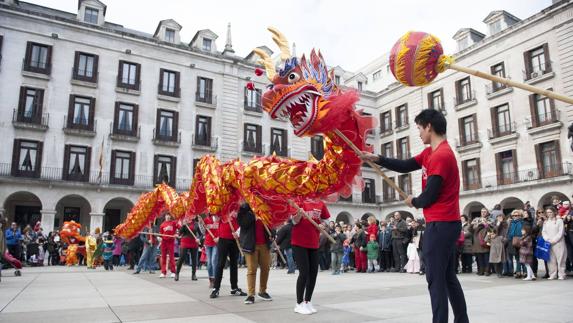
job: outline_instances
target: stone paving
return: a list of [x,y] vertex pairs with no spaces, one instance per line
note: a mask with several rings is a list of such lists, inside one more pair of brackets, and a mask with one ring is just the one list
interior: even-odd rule
[[[243,305],[243,297],[229,296],[228,271],[224,277],[220,297],[214,300],[209,298],[208,282],[205,269],[198,272],[199,281],[190,281],[190,268],[185,267],[179,282],[146,273],[134,275],[124,267],[108,273],[102,268],[89,271],[84,267],[43,267],[39,268],[24,268],[22,277],[15,277],[10,269],[2,271],[2,281],[0,285],[0,322],[209,322],[329,322],[431,322],[431,311],[425,278],[419,275],[391,273],[360,274],[348,273],[335,277],[328,272],[319,273],[317,287],[314,294],[313,303],[319,312],[313,315],[303,316],[293,312],[295,301],[294,290],[296,275],[288,275],[282,270],[271,270],[268,292],[275,298],[272,302],[257,301],[252,305]],[[459,276],[464,288],[471,322],[573,322],[573,279],[562,281],[551,281],[543,280],[527,282],[511,278],[481,277],[471,274],[464,274]],[[239,286],[246,291],[246,269],[239,269]]]

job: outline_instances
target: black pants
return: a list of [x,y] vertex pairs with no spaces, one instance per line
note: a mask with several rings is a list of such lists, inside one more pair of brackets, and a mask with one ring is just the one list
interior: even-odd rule
[[485,253],[476,253],[475,255],[478,269],[478,273],[482,273],[480,274],[487,273],[489,270],[489,252]]
[[130,250],[128,251],[129,265],[129,269],[134,269],[137,264],[141,254],[140,250]]
[[189,251],[191,252],[191,257],[192,275],[195,275],[197,266],[198,258],[198,249],[196,248],[186,248],[180,247],[179,253],[179,257],[176,266],[176,271],[177,275],[179,274],[182,266],[184,262],[187,262]]
[[472,269],[473,257],[471,253],[462,253],[461,256],[462,269],[462,273],[471,273],[472,271]]
[[297,304],[302,303],[304,294],[304,301],[308,302],[311,301],[312,295],[316,284],[316,280],[318,272],[318,253],[317,249],[311,249],[298,246],[292,246],[294,259],[296,263],[299,273],[296,286]]
[[112,262],[114,266],[119,266],[120,264],[120,257],[122,256],[118,255],[113,255],[113,259]]
[[214,289],[219,289],[221,285],[221,281],[223,276],[223,272],[227,258],[229,256],[229,263],[230,277],[231,289],[238,289],[238,271],[237,262],[239,254],[239,250],[235,240],[229,239],[220,238],[217,244],[218,258],[218,262],[216,270],[214,285]]
[[105,270],[113,270],[113,261],[111,258],[109,259],[104,260],[104,266]]
[[392,269],[392,251],[390,250],[381,250],[380,253],[380,268],[383,270],[389,270],[391,267]]
[[426,265],[426,278],[430,295],[433,315],[433,323],[448,322],[448,299],[450,301],[454,315],[454,323],[461,323],[469,322],[464,294],[461,286],[457,278],[455,268],[455,261],[456,243],[461,231],[461,224],[458,220],[454,222],[429,222],[426,227],[423,244],[424,257]]
[[327,258],[330,258],[330,252],[320,251],[318,251],[319,263],[321,271],[322,270],[328,270],[329,268],[329,263]]
[[392,239],[393,257],[394,259],[395,269],[399,270],[403,270],[407,262],[406,247],[403,242],[403,239]]

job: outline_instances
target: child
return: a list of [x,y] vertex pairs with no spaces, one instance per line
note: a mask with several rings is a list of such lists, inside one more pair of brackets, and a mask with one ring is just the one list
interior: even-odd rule
[[105,270],[113,270],[113,251],[115,246],[111,237],[112,236],[108,234],[104,239],[103,246],[103,252],[104,266]]
[[[420,259],[418,251],[418,247],[420,239],[420,235],[417,231],[417,227],[412,230],[413,236],[407,248],[407,255],[408,261],[404,269],[409,273],[420,273]],[[414,226],[418,226],[415,223]]]
[[348,239],[346,239],[343,244],[343,252],[342,263],[343,271],[341,272],[347,272],[350,262],[350,255],[352,251],[352,247],[350,245],[350,240]]
[[332,236],[336,242],[331,245],[330,250],[331,254],[332,274],[335,275],[341,274],[340,273],[341,266],[344,249],[343,244],[347,237],[342,233],[342,229],[339,225],[335,227],[335,232]]
[[486,240],[490,247],[489,259],[489,263],[493,266],[498,278],[502,278],[502,265],[506,260],[504,243],[503,236],[499,234],[496,230],[488,233]]
[[526,268],[527,272],[527,276],[522,280],[526,281],[537,280],[532,270],[531,265],[533,262],[533,244],[531,234],[531,227],[525,224],[522,228],[522,236],[520,240],[519,259],[520,263],[524,264]]
[[374,234],[370,234],[366,249],[367,249],[368,270],[369,274],[379,270],[378,264],[379,248],[376,235]]

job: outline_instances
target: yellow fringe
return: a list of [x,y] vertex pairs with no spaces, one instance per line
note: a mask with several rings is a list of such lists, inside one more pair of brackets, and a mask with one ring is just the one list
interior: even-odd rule
[[417,49],[414,59],[414,64],[412,72],[413,73],[412,78],[414,85],[419,86],[425,85],[431,81],[426,78],[426,68],[428,60],[430,57],[430,53],[436,44],[435,40],[432,35],[428,34],[419,42]]
[[438,60],[437,68],[437,72],[440,73],[444,72],[449,66],[454,64],[455,63],[455,59],[451,56],[447,55],[441,55]]

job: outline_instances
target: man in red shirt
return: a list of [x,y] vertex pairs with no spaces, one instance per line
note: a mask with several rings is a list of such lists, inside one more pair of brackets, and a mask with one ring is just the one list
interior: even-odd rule
[[161,259],[160,263],[161,269],[161,273],[160,278],[166,278],[166,257],[169,257],[169,268],[171,273],[171,277],[174,278],[176,274],[176,269],[174,255],[174,244],[175,240],[174,237],[167,237],[169,236],[173,236],[176,234],[178,227],[176,222],[171,220],[171,215],[168,213],[166,213],[164,222],[160,225],[160,234],[168,236],[161,236],[161,243],[160,247],[161,253]]
[[447,123],[445,118],[438,110],[426,109],[416,116],[414,120],[418,128],[420,137],[425,145],[430,145],[415,157],[405,160],[399,160],[368,153],[363,154],[362,159],[373,161],[388,169],[402,173],[406,173],[422,169],[422,193],[417,197],[410,196],[404,201],[409,207],[422,208],[427,225],[424,235],[423,252],[426,269],[426,277],[430,294],[433,316],[433,322],[448,322],[448,297],[455,317],[454,322],[469,322],[464,294],[456,275],[455,262],[456,243],[461,231],[459,204],[459,172],[455,156],[446,138]]

